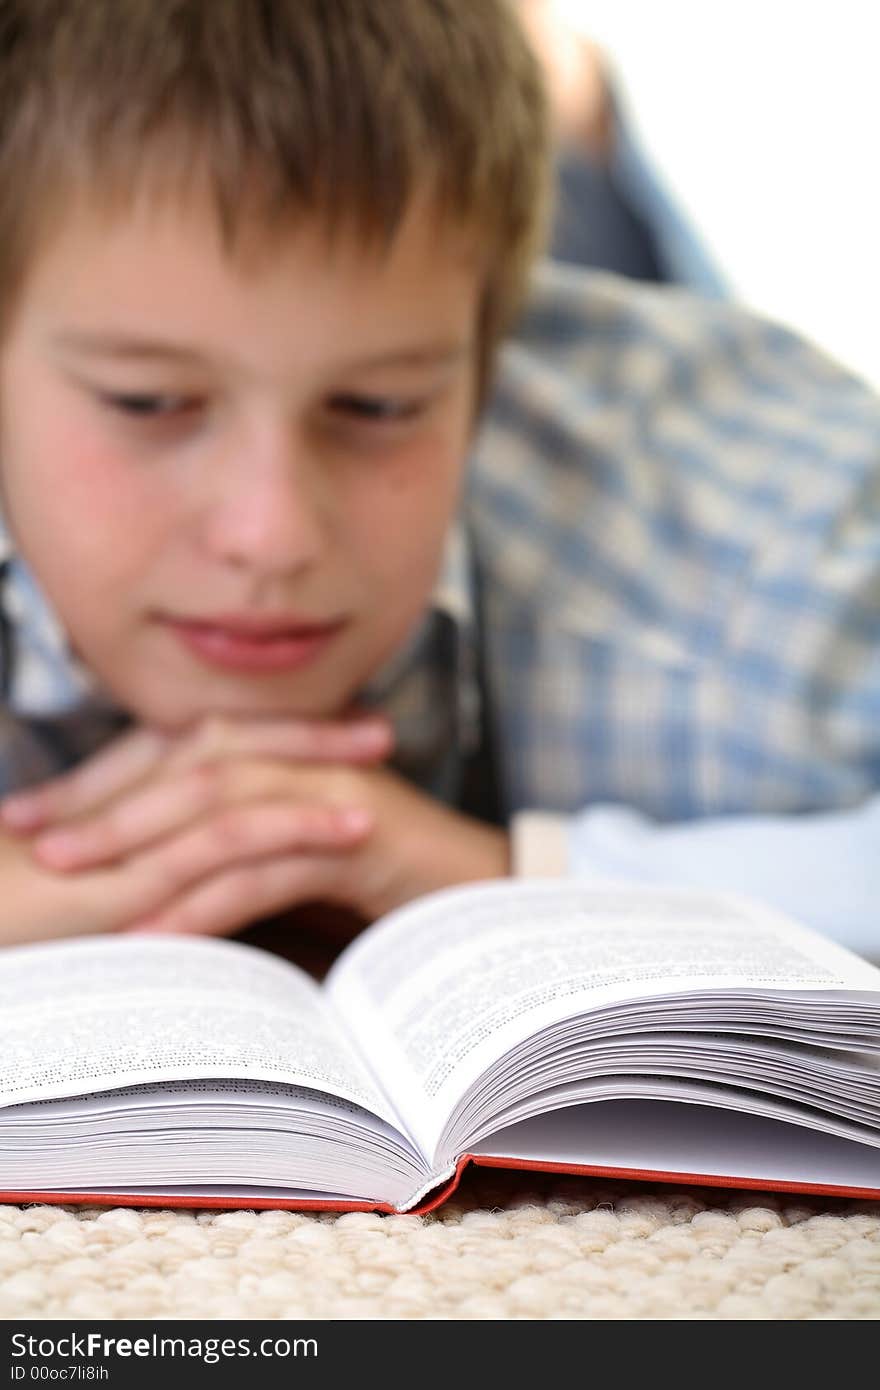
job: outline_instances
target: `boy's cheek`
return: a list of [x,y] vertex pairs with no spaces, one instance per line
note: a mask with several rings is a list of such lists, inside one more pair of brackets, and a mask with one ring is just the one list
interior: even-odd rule
[[81,458],[72,458],[68,471],[53,469],[42,496],[27,486],[18,498],[20,507],[12,506],[16,543],[25,561],[60,622],[80,661],[114,692],[118,672],[133,663],[131,619],[153,595],[159,545],[151,533],[150,509],[135,499],[121,499],[115,488],[92,467],[80,468]]
[[444,544],[450,521],[450,506],[441,498],[423,506],[397,510],[379,517],[374,514],[369,525],[358,529],[357,563],[361,578],[383,593],[386,600],[392,607],[410,611],[427,601],[442,559]]
[[16,453],[13,440],[8,458],[6,499],[11,521],[25,554],[36,552],[48,563],[79,563],[89,566],[89,573],[109,574],[131,563],[133,552],[144,548],[159,524],[166,525],[170,512],[167,498],[158,494],[154,479],[139,473],[99,441],[91,441],[72,429],[45,431],[28,441],[28,448]]
[[374,469],[365,471],[349,512],[350,525],[366,547],[375,550],[376,541],[380,536],[387,540],[389,558],[410,553],[416,557],[427,549],[434,551],[445,534],[457,504],[465,467],[466,443],[463,431],[455,431],[451,438],[428,439],[420,448],[413,448],[396,457],[380,460]]

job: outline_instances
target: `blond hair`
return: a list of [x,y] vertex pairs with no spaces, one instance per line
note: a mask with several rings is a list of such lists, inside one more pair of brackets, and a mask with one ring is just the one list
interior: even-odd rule
[[0,0],[0,323],[4,322],[37,248],[62,217],[65,199],[78,192],[117,208],[139,196],[151,171],[184,193],[198,172],[207,178],[225,248],[234,249],[245,208],[271,235],[297,216],[318,214],[332,235],[343,223],[373,244],[388,245],[416,193],[430,186],[439,214],[476,231],[488,267],[481,312],[480,397],[489,378],[495,347],[521,305],[532,261],[543,245],[548,221],[549,164],[547,108],[540,67],[507,0]]

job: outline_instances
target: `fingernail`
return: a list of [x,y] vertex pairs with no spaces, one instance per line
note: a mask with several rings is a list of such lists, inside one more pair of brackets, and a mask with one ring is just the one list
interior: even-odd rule
[[354,807],[350,808],[343,808],[338,811],[338,823],[344,831],[354,834],[366,831],[372,824],[372,814],[364,808]]
[[34,851],[48,863],[59,866],[65,866],[75,861],[82,854],[82,844],[79,836],[65,831],[51,831],[46,834],[39,836],[34,843]]
[[39,823],[43,818],[44,814],[37,799],[27,794],[16,793],[5,798],[0,804],[0,818],[6,824],[15,829],[27,829]]
[[359,747],[365,749],[371,749],[382,746],[388,741],[389,731],[387,725],[377,720],[367,720],[349,725],[349,732],[354,743]]

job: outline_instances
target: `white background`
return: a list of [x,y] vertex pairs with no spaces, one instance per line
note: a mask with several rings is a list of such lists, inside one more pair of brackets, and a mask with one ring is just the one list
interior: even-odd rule
[[834,5],[810,0],[630,0],[554,0],[560,15],[598,42],[611,62],[639,143],[740,301],[800,331],[879,387],[880,383],[880,0],[838,0]]

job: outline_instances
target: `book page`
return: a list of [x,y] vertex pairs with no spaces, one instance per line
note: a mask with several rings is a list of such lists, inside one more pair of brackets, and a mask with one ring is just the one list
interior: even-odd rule
[[318,985],[294,965],[243,943],[212,939],[131,935],[44,943],[0,950],[0,1105],[79,1095],[140,1084],[208,1078],[251,1079],[310,1087],[351,1101],[394,1123],[394,1115],[331,1013]]
[[433,1153],[445,1119],[470,1085],[513,1046],[560,1020],[627,1000],[719,990],[789,993],[815,998],[814,992],[880,990],[880,971],[820,936],[754,904],[693,890],[595,886],[574,879],[487,882],[435,893],[392,914],[356,939],[332,968],[324,987],[375,1071],[387,1079],[409,1127],[426,1153]]
[[791,1117],[787,1122],[761,1113],[719,1108],[716,1096],[702,1100],[696,1087],[693,1096],[683,1101],[656,1100],[643,1098],[577,1106],[516,1125],[472,1146],[475,1153],[538,1162],[621,1170],[642,1176],[647,1172],[679,1173],[683,1181],[696,1175],[721,1175],[732,1184],[746,1180],[880,1188],[880,1149],[834,1133],[816,1132]]
[[0,1107],[0,1191],[151,1192],[184,1183],[193,1191],[238,1183],[257,1197],[266,1187],[335,1192],[340,1199],[403,1201],[425,1177],[425,1161],[395,1128],[355,1103],[315,1089],[249,1079],[204,1079],[133,1086],[77,1096]]

